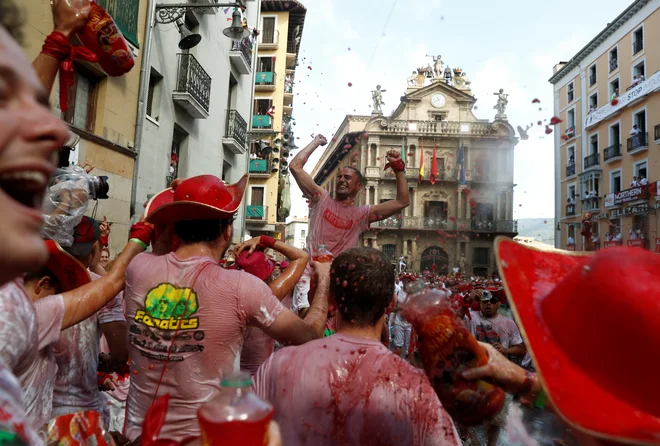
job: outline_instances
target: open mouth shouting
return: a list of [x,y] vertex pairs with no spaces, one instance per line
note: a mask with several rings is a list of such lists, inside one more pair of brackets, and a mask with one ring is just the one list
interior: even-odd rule
[[24,167],[17,166],[13,167],[8,167],[0,170],[0,189],[16,202],[34,213],[38,213],[41,219],[41,207],[45,191],[48,185],[50,170],[43,167]]

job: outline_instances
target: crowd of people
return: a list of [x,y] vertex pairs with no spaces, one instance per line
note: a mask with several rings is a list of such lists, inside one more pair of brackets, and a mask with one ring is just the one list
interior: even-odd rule
[[[419,273],[397,274],[380,250],[357,247],[360,236],[371,224],[401,212],[410,202],[404,162],[398,151],[388,151],[386,168],[396,177],[396,198],[376,205],[355,206],[365,181],[356,166],[339,168],[334,196],[318,186],[303,168],[314,151],[328,143],[320,134],[291,161],[290,171],[310,203],[310,230],[304,251],[263,235],[231,247],[234,218],[243,200],[248,176],[229,186],[212,174],[174,181],[171,187],[151,198],[140,221],[132,226],[125,248],[113,260],[107,249],[110,223],[74,213],[76,200],[89,198],[50,180],[58,153],[70,136],[65,125],[49,111],[48,97],[62,61],[74,53],[68,39],[89,21],[89,5],[53,0],[54,36],[31,67],[14,38],[20,29],[11,2],[0,1],[0,203],[4,216],[0,224],[0,441],[18,445],[99,443],[83,434],[89,424],[64,423],[79,428],[63,441],[57,420],[84,412],[96,414],[108,444],[154,444],[158,438],[169,444],[224,443],[207,435],[200,441],[199,409],[220,391],[220,378],[241,369],[252,376],[252,391],[275,408],[265,439],[269,445],[344,444],[459,445],[465,429],[448,414],[418,359],[419,346],[451,339],[453,334],[439,331],[437,340],[417,336],[399,310],[408,302],[406,284],[422,282],[451,302],[452,316],[477,340],[487,359],[474,368],[458,363],[442,381],[485,380],[508,393],[502,411],[486,423],[489,444],[496,444],[515,395],[539,407],[553,407],[571,426],[580,444],[658,444],[660,425],[655,370],[660,366],[658,308],[653,291],[660,262],[644,250],[604,250],[593,256],[538,251],[503,238],[495,244],[502,279]],[[64,238],[44,237],[44,222],[60,221]],[[152,419],[152,408],[168,395],[166,410]],[[42,197],[58,193],[56,206],[42,206]],[[273,250],[288,259],[278,264],[268,255]],[[624,287],[621,277],[646,277]],[[73,167],[70,176],[90,173]],[[596,305],[604,311],[593,318]]]

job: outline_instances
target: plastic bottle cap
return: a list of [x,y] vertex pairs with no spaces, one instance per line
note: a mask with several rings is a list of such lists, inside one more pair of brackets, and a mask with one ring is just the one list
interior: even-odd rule
[[231,387],[233,388],[251,386],[252,384],[252,380],[250,374],[246,372],[241,371],[239,372],[231,372],[222,377],[221,384],[222,387]]
[[224,387],[236,388],[241,387],[247,387],[252,385],[252,380],[250,379],[244,380],[242,381],[233,379],[231,380],[222,380],[221,382],[221,386]]

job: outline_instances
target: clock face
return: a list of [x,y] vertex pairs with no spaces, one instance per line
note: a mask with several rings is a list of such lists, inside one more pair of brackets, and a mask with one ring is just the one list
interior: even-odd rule
[[431,97],[431,103],[434,107],[439,108],[443,107],[446,103],[446,99],[444,95],[439,93],[435,94]]

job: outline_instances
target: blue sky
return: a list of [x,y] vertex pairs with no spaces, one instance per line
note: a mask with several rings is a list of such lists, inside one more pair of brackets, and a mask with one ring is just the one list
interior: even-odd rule
[[[552,2],[538,2],[526,0],[473,0],[469,1],[417,0],[302,0],[308,10],[301,47],[300,65],[297,70],[294,103],[295,132],[298,146],[305,146],[313,134],[322,133],[330,137],[348,113],[370,114],[371,92],[378,83],[385,88],[383,112],[388,115],[395,109],[406,88],[406,79],[415,68],[432,61],[425,54],[441,54],[443,61],[451,67],[461,67],[472,82],[472,93],[478,98],[476,114],[480,119],[493,119],[495,98],[492,93],[502,87],[509,96],[508,119],[514,127],[552,118],[553,87],[548,82],[554,65],[561,60],[568,60],[630,4],[620,0],[556,0]],[[515,169],[514,218],[554,217],[554,186],[553,135],[545,136],[544,127],[535,126],[529,133],[530,139],[519,143],[515,150]],[[306,216],[307,208],[296,185],[292,183],[292,216]],[[310,172],[323,151],[320,147],[305,168]],[[393,4],[394,8],[387,28],[385,24]],[[531,104],[533,98],[539,98],[540,104]]]

